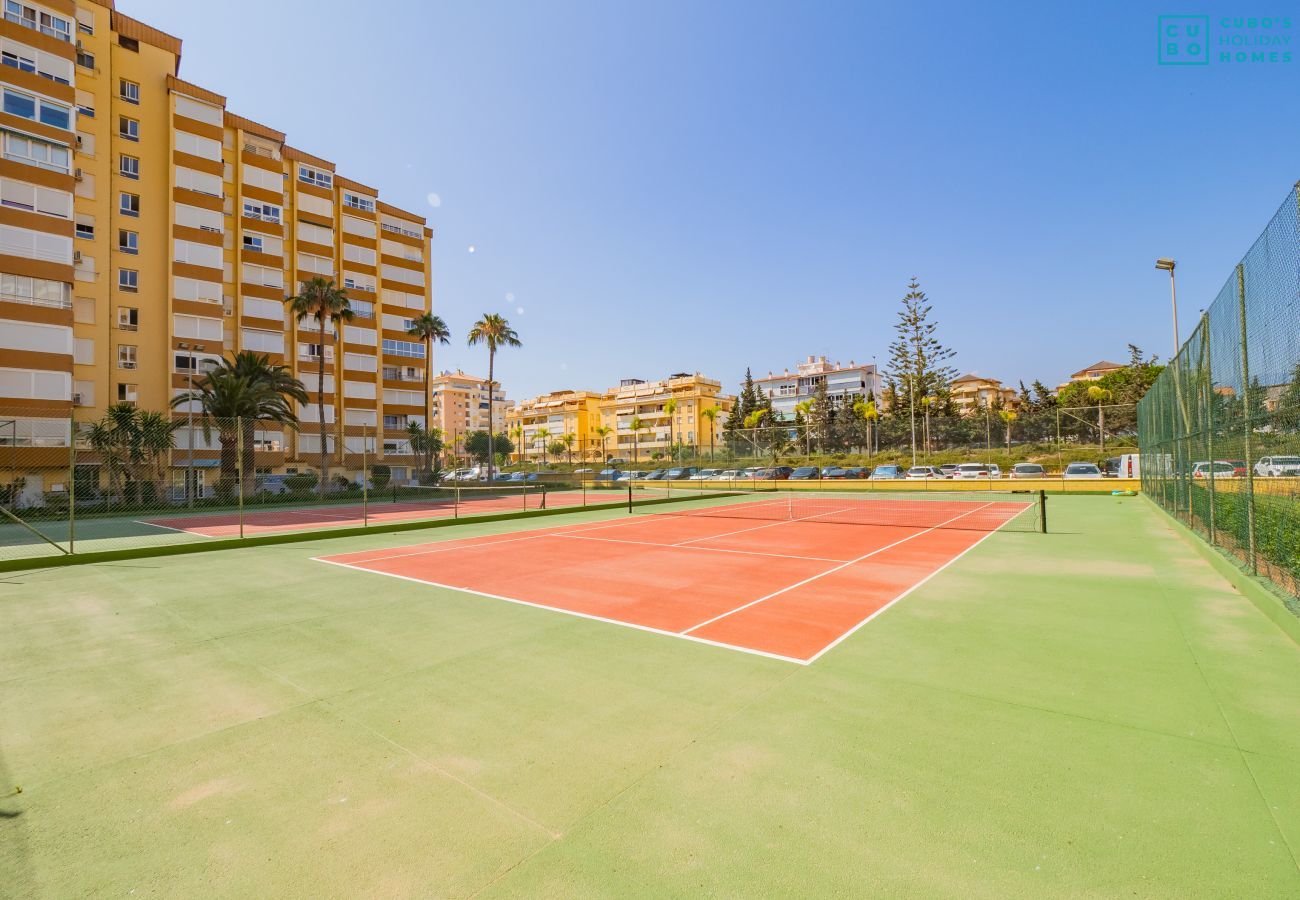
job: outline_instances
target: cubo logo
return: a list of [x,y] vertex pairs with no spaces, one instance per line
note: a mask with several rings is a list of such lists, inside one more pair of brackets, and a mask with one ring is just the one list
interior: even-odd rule
[[1158,64],[1163,65],[1209,65],[1209,16],[1163,15],[1158,17]]

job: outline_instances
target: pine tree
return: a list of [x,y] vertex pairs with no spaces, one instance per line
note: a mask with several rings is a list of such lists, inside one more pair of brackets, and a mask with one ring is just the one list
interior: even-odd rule
[[956,354],[940,342],[936,336],[937,324],[929,319],[932,307],[915,277],[910,282],[894,327],[897,337],[889,346],[888,380],[889,392],[892,396],[891,411],[910,409],[920,397],[933,396],[944,406],[950,397],[949,385],[958,372],[946,363]]
[[831,439],[834,413],[824,377],[818,384],[813,399],[813,404],[810,414],[810,425],[820,453],[827,450],[827,443]]

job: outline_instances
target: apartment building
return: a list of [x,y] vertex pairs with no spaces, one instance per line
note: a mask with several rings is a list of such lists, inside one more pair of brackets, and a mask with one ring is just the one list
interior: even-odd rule
[[[544,453],[544,445],[569,434],[574,435],[573,453],[576,459],[602,461],[602,440],[596,430],[602,423],[600,406],[602,395],[596,392],[573,390],[559,390],[514,404],[505,414],[507,432],[516,445],[516,458],[521,461],[542,460]],[[609,434],[603,444],[612,447],[613,436]]]
[[[488,414],[489,410],[487,379],[467,374],[459,370],[454,372],[444,371],[433,377],[430,382],[432,425],[441,430],[446,448],[457,456],[463,455],[460,449],[466,433],[489,430]],[[495,386],[492,433],[503,433],[506,429],[506,397],[498,381]],[[395,440],[398,450],[405,446],[398,435],[393,434],[393,428],[404,431],[407,425],[401,420],[391,422],[385,417],[385,445]]]
[[1102,360],[1072,374],[1069,380],[1058,385],[1057,390],[1058,392],[1072,383],[1084,381],[1095,381],[1100,379],[1104,376],[1125,368],[1125,364],[1117,363],[1110,361]]
[[771,399],[774,412],[784,420],[793,420],[797,404],[814,398],[823,384],[829,397],[836,401],[852,403],[871,395],[879,399],[883,393],[882,379],[875,364],[858,364],[851,360],[846,366],[839,362],[829,363],[826,356],[808,356],[804,362],[797,364],[794,373],[787,368],[780,375],[769,372],[768,376],[754,381],[756,387]]
[[980,376],[970,373],[954,380],[950,387],[952,403],[960,415],[974,415],[1000,401],[1007,409],[1013,409],[1019,405],[1019,395],[1015,389],[1005,387],[1000,380]]
[[[283,132],[232,113],[221,94],[178,78],[182,41],[118,12],[111,0],[7,0],[0,35],[3,43],[0,180],[0,400],[8,425],[0,443],[51,449],[50,460],[65,460],[71,419],[90,422],[116,401],[159,411],[225,354],[252,349],[290,367],[313,393],[300,410],[301,434],[270,427],[257,432],[257,466],[270,472],[314,465],[319,448],[316,376],[323,366],[328,448],[340,470],[356,472],[363,452],[385,453],[375,431],[393,417],[423,417],[423,394],[408,387],[423,380],[425,348],[405,334],[406,321],[430,309],[429,231],[423,218],[380,201],[376,188],[341,175],[328,159],[289,145]],[[312,323],[287,318],[282,299],[304,281],[320,274],[346,288],[357,318],[321,345]],[[215,465],[219,447],[198,430],[179,433],[177,457],[195,456],[198,471]],[[393,444],[390,463],[403,464],[410,448]]]
[[[653,459],[656,453],[665,457],[674,443],[705,449],[722,442],[723,425],[737,398],[722,392],[720,382],[697,373],[675,373],[663,379],[649,382],[638,379],[625,379],[605,393],[599,404],[601,424],[612,429],[608,442],[609,454],[621,458],[633,459],[634,449],[639,459]],[[701,413],[707,409],[718,409],[716,417],[711,421]],[[644,426],[634,434],[632,421],[639,418]],[[665,407],[670,399],[677,402],[671,416]]]

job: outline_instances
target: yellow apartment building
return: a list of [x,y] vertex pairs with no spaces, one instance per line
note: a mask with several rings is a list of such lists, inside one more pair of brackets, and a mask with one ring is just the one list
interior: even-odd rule
[[[681,444],[703,451],[722,443],[723,426],[736,398],[722,392],[721,382],[698,373],[675,373],[663,379],[649,382],[638,379],[626,379],[606,392],[599,402],[601,424],[612,429],[608,443],[610,456],[636,461],[655,459],[655,453],[667,458],[672,444]],[[700,413],[709,408],[719,409],[712,423]],[[639,418],[644,427],[634,435],[632,421]],[[671,417],[665,406],[671,399],[677,402]]]
[[1013,409],[1019,404],[1019,396],[1014,389],[1004,387],[1001,381],[970,373],[954,380],[950,386],[952,402],[961,415],[974,415],[991,406],[1000,399],[1006,408]]
[[[422,217],[383,202],[376,187],[341,175],[327,157],[290,146],[282,132],[233,113],[215,87],[190,84],[178,77],[182,41],[116,11],[111,0],[9,0],[1,26],[0,184],[0,455],[65,464],[72,420],[90,422],[119,400],[159,411],[224,354],[252,349],[290,367],[313,393],[299,411],[301,433],[268,427],[257,432],[257,467],[265,472],[315,468],[318,451],[315,373],[324,366],[328,445],[336,469],[356,477],[363,451],[389,462],[399,480],[413,459],[400,438],[389,439],[388,422],[423,420],[424,346],[404,333],[409,320],[431,308],[429,230]],[[282,300],[317,274],[332,278],[346,289],[357,317],[321,348],[311,325],[287,318]],[[201,483],[219,448],[196,430],[179,432],[172,473],[181,480],[191,453]],[[465,419],[452,413],[460,377],[445,375],[437,414],[449,435],[465,430]],[[59,489],[32,471],[27,492]],[[98,484],[93,454],[77,477]]]
[[[522,461],[542,460],[543,456],[543,445],[560,439],[567,434],[574,434],[573,453],[574,459],[602,461],[602,440],[596,429],[601,426],[601,395],[595,392],[572,390],[560,390],[516,403],[507,412],[505,421],[508,434],[516,446],[515,459]],[[607,436],[605,444],[612,448],[613,434]]]

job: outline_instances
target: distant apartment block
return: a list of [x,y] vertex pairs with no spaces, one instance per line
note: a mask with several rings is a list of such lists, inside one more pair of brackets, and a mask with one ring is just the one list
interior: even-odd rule
[[1077,382],[1098,380],[1104,376],[1127,367],[1123,364],[1102,360],[1072,374],[1069,381],[1064,382],[1057,386],[1058,391],[1072,383]]
[[771,399],[774,411],[784,420],[794,419],[797,404],[815,397],[821,385],[825,384],[827,395],[837,401],[853,402],[871,395],[879,399],[883,392],[882,380],[875,364],[858,364],[852,360],[846,365],[828,362],[826,356],[810,356],[803,362],[798,364],[794,372],[787,369],[781,374],[768,374],[766,378],[755,379],[755,386]]
[[[635,447],[641,459],[651,459],[656,453],[666,455],[672,445],[678,443],[702,449],[721,443],[723,426],[737,398],[722,392],[721,382],[698,373],[675,373],[663,379],[649,382],[638,379],[624,379],[618,387],[607,390],[599,403],[601,424],[612,429],[608,443],[608,455],[631,459]],[[711,422],[702,411],[716,408],[718,412]],[[641,419],[643,428],[634,434],[632,424],[635,419]],[[671,415],[666,407],[670,399],[677,402]]]
[[[231,112],[222,94],[177,78],[182,41],[116,11],[111,0],[8,0],[0,30],[4,40],[0,118],[0,406],[9,412],[0,443],[67,447],[70,416],[87,422],[118,401],[159,411],[224,354],[250,349],[289,366],[313,393],[299,411],[303,432],[259,429],[256,465],[266,471],[312,465],[318,451],[316,373],[324,367],[328,447],[343,470],[356,470],[366,449],[400,465],[410,459],[401,442],[374,444],[380,424],[423,415],[424,346],[404,333],[408,320],[431,308],[428,243],[432,235],[421,216],[384,203],[375,188],[342,175],[327,159],[288,144],[284,133]],[[349,295],[357,317],[322,347],[310,321],[300,325],[286,316],[282,300],[303,281],[319,275],[334,279]],[[173,467],[192,445],[200,468],[216,465],[218,445],[197,430],[180,433]],[[299,92],[268,84],[290,103],[307,92],[311,73],[303,73]]]
[[[492,415],[493,421],[489,430],[489,388],[487,379],[457,371],[444,371],[433,377],[430,382],[432,425],[441,430],[442,438],[447,449],[458,456],[466,434],[476,431],[504,432],[506,426],[507,400],[499,382],[495,386]],[[405,431],[406,424],[385,420],[385,445],[395,441],[399,452],[409,447],[395,431]]]
[[951,400],[960,415],[976,415],[1000,402],[1005,408],[1012,409],[1019,405],[1019,397],[1016,390],[1005,387],[1000,380],[985,377],[970,373],[954,380],[950,385]]
[[[596,430],[601,424],[600,406],[602,395],[596,392],[572,390],[559,390],[514,404],[506,414],[506,429],[515,446],[517,460],[541,460],[546,445],[567,435],[573,435],[573,449],[575,458],[585,460],[601,460],[602,439]],[[605,443],[612,446],[612,436],[607,436]]]

